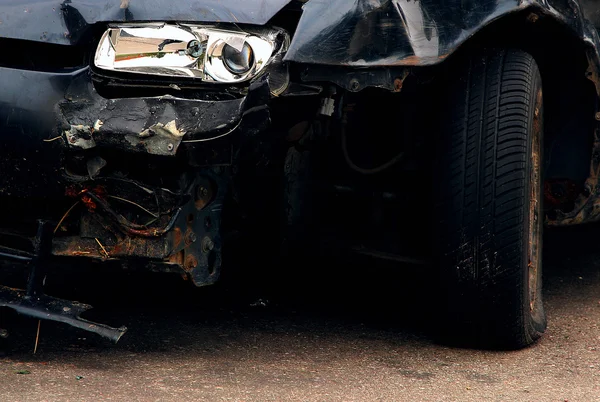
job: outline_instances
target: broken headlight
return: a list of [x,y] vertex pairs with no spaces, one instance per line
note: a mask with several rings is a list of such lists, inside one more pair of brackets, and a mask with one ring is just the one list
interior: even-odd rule
[[[240,30],[227,30],[211,27],[176,24],[150,24],[121,25],[109,28],[103,36],[96,52],[94,62],[96,67],[106,70],[151,75],[186,78],[195,78],[205,82],[236,84],[249,81],[271,69],[281,76],[281,57],[289,45],[289,35],[280,29],[266,29],[247,32]],[[272,88],[274,94],[280,93],[286,88]],[[287,83],[287,79],[282,80],[279,76],[277,82]]]

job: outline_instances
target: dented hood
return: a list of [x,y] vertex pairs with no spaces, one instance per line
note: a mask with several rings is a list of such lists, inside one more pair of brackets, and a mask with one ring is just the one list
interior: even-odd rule
[[0,37],[68,45],[76,43],[94,23],[104,22],[184,21],[189,22],[216,22],[264,25],[292,0],[62,0],[5,0],[0,3]]

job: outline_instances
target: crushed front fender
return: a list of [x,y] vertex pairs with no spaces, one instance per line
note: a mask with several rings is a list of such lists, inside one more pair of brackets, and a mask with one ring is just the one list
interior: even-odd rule
[[567,26],[596,53],[599,44],[596,30],[585,18],[584,12],[577,1],[552,0],[548,2],[539,0],[489,0],[472,2],[431,0],[417,1],[395,0],[365,0],[357,1],[335,0],[311,0],[304,5],[304,11],[285,60],[299,63],[335,66],[370,67],[393,66],[425,66],[439,64],[457,50],[478,32],[495,21],[514,13],[530,10],[553,18]]

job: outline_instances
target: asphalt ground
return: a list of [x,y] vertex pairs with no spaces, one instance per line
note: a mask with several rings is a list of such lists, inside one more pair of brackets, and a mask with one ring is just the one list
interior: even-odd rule
[[[176,275],[141,273],[92,267],[47,278],[47,293],[93,304],[96,308],[85,317],[116,326],[125,325],[130,329],[117,345],[91,334],[58,323],[41,322],[37,354],[33,354],[38,321],[1,309],[0,326],[9,330],[9,338],[0,339],[0,401],[10,401],[390,401],[600,401],[600,226],[585,227],[551,232],[545,237],[544,264],[544,299],[550,325],[543,339],[532,347],[518,351],[491,351],[451,347],[436,340],[439,319],[428,268],[378,263],[368,259],[341,259],[311,264],[291,273],[272,276],[266,268],[258,277],[252,274],[263,267],[238,265],[234,275],[216,287],[196,289]],[[286,267],[279,267],[277,272],[286,272]]]

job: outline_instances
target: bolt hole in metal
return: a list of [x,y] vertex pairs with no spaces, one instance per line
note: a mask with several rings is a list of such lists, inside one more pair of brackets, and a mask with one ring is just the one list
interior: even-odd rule
[[214,242],[213,241],[210,237],[207,236],[203,238],[202,243],[202,248],[203,252],[208,253],[212,252],[214,250],[215,246]]
[[196,191],[196,198],[195,205],[197,210],[201,210],[205,208],[212,200],[214,196],[213,188],[212,184],[207,182],[197,186]]
[[215,245],[212,239],[208,235],[202,239],[202,251],[206,254],[207,260],[207,268],[209,275],[213,275],[215,271],[216,266],[218,257],[218,255],[215,249]]

